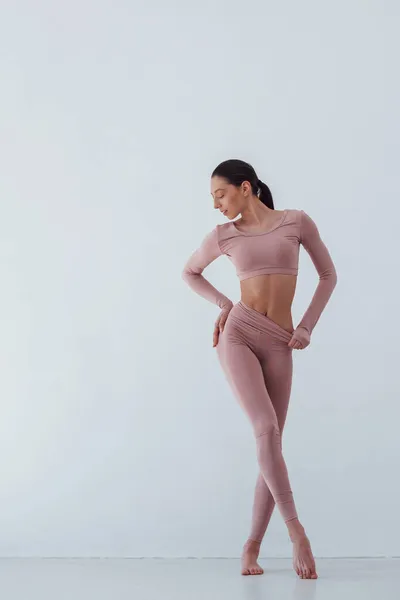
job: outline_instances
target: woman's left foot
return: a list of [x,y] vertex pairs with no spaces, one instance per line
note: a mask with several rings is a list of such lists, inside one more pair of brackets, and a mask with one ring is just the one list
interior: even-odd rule
[[241,575],[254,575],[263,574],[264,572],[262,568],[257,561],[260,549],[261,542],[257,542],[253,540],[248,540],[245,544],[243,548],[242,559],[241,557],[242,568]]
[[308,537],[304,534],[297,537],[292,540],[293,544],[293,565],[294,569],[300,578],[305,579],[317,579],[318,577],[316,572],[315,561],[311,550],[311,546]]

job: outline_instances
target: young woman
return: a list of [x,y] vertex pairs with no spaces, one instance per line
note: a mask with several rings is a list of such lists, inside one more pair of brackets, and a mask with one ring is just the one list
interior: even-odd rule
[[[298,517],[283,455],[281,439],[287,413],[292,383],[292,349],[305,349],[310,343],[311,334],[336,285],[337,276],[334,264],[315,223],[307,213],[298,209],[275,210],[271,193],[267,185],[259,180],[252,166],[240,160],[228,160],[217,166],[211,177],[211,192],[215,206],[230,221],[219,225],[206,235],[201,244],[192,254],[184,267],[182,276],[195,292],[217,305],[221,310],[214,327],[213,340],[221,366],[236,397],[251,423],[256,441],[257,458],[260,470],[255,488],[251,531],[242,551],[242,575],[264,573],[257,561],[261,543],[276,504],[283,518],[293,545],[293,567],[300,578],[317,579],[315,564],[309,540]],[[297,327],[293,327],[291,308],[296,285],[300,244],[307,250],[319,275],[319,281],[311,301]],[[235,304],[213,286],[202,274],[205,267],[222,254],[226,255],[235,266],[241,289],[241,300]],[[233,221],[240,214],[241,218]]]

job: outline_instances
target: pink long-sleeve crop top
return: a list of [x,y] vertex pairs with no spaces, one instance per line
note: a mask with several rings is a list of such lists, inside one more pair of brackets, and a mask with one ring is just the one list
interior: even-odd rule
[[310,336],[337,283],[337,274],[329,252],[321,238],[317,226],[313,220],[304,210],[285,209],[281,219],[272,229],[265,232],[254,233],[239,231],[233,221],[218,225],[205,236],[201,244],[192,254],[183,269],[182,277],[193,290],[222,309],[232,305],[231,301],[201,275],[205,267],[222,254],[226,255],[235,266],[237,275],[240,280],[264,274],[298,274],[299,253],[300,243],[306,249],[319,275],[319,281],[313,297],[298,326],[306,329]]

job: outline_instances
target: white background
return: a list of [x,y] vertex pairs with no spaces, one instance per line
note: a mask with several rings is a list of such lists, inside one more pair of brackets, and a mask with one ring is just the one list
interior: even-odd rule
[[[1,4],[0,185],[1,313],[0,556],[238,556],[249,532],[257,465],[252,430],[228,387],[212,347],[212,330],[219,309],[192,292],[181,279],[183,264],[207,232],[224,219],[213,210],[209,177],[216,164],[231,157],[251,162],[260,178],[270,186],[277,209],[304,208],[317,223],[337,267],[338,284],[305,352],[294,351],[294,376],[291,401],[283,444],[298,510],[317,556],[400,556],[398,305],[399,155],[398,4],[393,1],[254,1],[172,2],[3,0]],[[301,248],[299,281],[292,314],[296,324],[310,301],[318,279],[308,254]],[[239,284],[229,259],[221,256],[204,274],[235,302],[239,299]],[[291,556],[291,547],[282,518],[275,510],[262,550],[264,556]]]

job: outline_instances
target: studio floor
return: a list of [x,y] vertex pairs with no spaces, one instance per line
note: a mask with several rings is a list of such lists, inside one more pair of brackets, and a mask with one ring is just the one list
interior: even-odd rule
[[290,559],[261,559],[260,562],[265,571],[261,576],[240,576],[239,559],[82,559],[64,558],[34,559],[2,558],[0,562],[0,575],[2,598],[9,600],[65,600],[126,600],[211,600],[215,599],[244,600],[351,600],[394,600],[400,598],[400,559],[317,559],[319,579],[315,581],[300,580],[292,569]]

